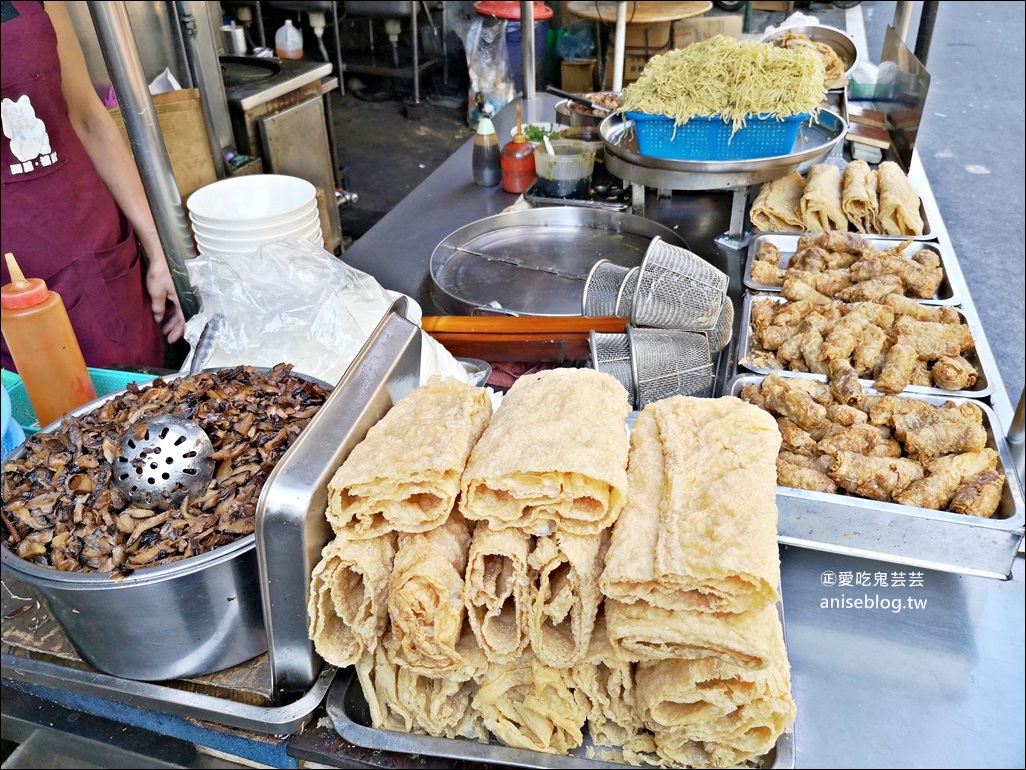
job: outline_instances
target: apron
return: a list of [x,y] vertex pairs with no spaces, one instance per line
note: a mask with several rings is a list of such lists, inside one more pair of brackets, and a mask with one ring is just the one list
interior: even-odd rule
[[[153,320],[145,287],[140,250],[130,223],[120,211],[73,128],[62,92],[56,33],[40,2],[4,2],[4,20],[0,28],[3,59],[0,71],[0,115],[4,134],[0,140],[0,178],[2,182],[2,222],[0,226],[0,250],[14,254],[25,276],[40,278],[63,299],[87,365],[99,368],[138,365],[159,367],[163,365],[163,341],[159,327]],[[3,368],[15,369],[5,342],[1,347]],[[5,261],[0,267],[4,285],[11,280]]]

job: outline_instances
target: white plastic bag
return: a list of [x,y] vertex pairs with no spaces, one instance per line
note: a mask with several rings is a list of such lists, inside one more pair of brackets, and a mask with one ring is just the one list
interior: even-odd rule
[[[269,368],[282,361],[293,364],[296,371],[335,385],[399,294],[385,290],[377,280],[302,238],[268,243],[251,256],[241,257],[204,254],[188,262],[189,276],[201,299],[201,310],[186,323],[185,337],[192,349],[182,368],[189,371],[203,330],[209,326],[196,368],[221,368],[244,364]],[[467,371],[443,346],[422,331],[421,383],[433,374],[456,377],[469,383]],[[420,308],[410,299],[415,314],[409,319],[419,324]]]

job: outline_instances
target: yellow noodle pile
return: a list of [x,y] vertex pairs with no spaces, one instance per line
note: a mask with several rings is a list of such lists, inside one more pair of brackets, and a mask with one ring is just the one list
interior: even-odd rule
[[652,58],[637,81],[625,87],[622,95],[621,109],[671,117],[679,127],[694,117],[719,116],[732,123],[735,131],[743,126],[746,118],[755,115],[773,115],[779,119],[803,113],[816,113],[826,93],[826,78],[823,60],[810,48],[786,49],[751,41],[743,42],[721,35]]

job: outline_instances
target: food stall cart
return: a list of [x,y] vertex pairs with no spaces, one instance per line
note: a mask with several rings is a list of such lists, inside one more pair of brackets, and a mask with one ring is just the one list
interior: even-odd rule
[[[781,549],[783,610],[798,718],[793,735],[795,766],[1004,766],[1021,762],[1021,714],[1002,705],[1023,702],[1023,558],[1012,558],[1010,581],[866,559],[857,550],[835,553],[785,546]],[[282,707],[258,707],[182,690],[172,698],[167,688],[102,676],[78,667],[27,660],[7,653],[3,660],[5,727],[46,725],[102,746],[118,745],[180,767],[218,760],[285,766],[447,767],[451,760],[357,747],[337,735],[326,712],[344,708],[344,693],[327,670],[307,695]],[[484,190],[472,184],[468,142],[346,254],[347,262],[374,275],[384,285],[412,296],[430,313],[437,308],[428,263],[430,248],[464,225],[501,212],[516,199],[497,188]],[[717,246],[717,237],[731,229],[732,190],[666,197],[650,192],[644,209],[650,218],[685,233],[688,245],[731,275],[732,299],[741,307],[745,253]],[[922,196],[936,242],[950,248],[950,240],[917,157],[909,175]],[[1010,425],[1012,409],[998,375],[990,369],[994,387],[986,399],[1004,425]],[[527,120],[548,120],[556,99],[542,95],[523,104]],[[956,259],[949,263],[949,278],[967,313],[976,313]],[[734,341],[723,357],[717,387],[726,389],[739,335],[735,329]],[[504,137],[514,121],[512,105],[495,119],[497,132]],[[982,335],[976,342],[983,358],[990,354]],[[462,759],[459,767],[483,766]],[[128,739],[111,739],[114,731]]]

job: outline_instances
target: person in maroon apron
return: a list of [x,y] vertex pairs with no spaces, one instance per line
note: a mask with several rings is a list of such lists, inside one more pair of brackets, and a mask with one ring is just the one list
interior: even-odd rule
[[[51,290],[61,294],[88,366],[103,368],[137,365],[163,367],[164,349],[160,326],[170,343],[182,338],[184,319],[137,169],[123,138],[90,82],[83,54],[63,3],[2,1],[0,86],[2,214],[0,225],[0,253],[13,252],[25,276],[44,279]],[[5,343],[2,347],[2,367],[15,369]],[[6,262],[2,266],[2,284],[11,281]]]

